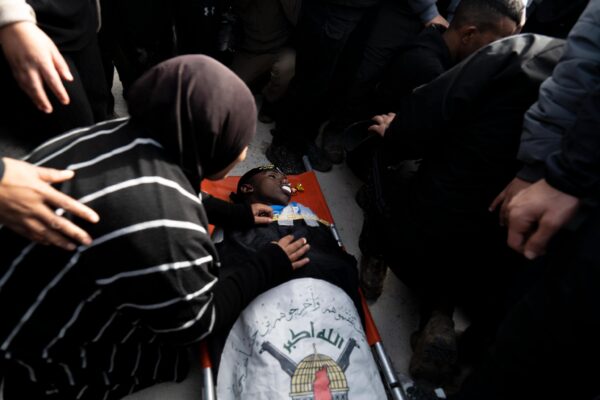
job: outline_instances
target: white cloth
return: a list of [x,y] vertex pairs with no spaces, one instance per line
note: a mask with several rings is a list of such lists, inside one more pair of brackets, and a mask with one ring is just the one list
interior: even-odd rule
[[217,382],[217,391],[219,400],[280,400],[284,399],[303,400],[373,400],[386,399],[385,390],[363,330],[359,315],[350,298],[339,288],[325,281],[309,278],[289,281],[257,297],[243,312],[234,325],[227,339],[220,363]]

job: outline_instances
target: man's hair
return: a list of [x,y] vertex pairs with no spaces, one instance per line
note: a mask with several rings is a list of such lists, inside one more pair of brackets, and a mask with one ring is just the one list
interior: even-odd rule
[[241,187],[246,184],[250,184],[253,178],[258,174],[264,172],[271,171],[275,171],[279,173],[283,173],[279,168],[271,164],[260,166],[252,169],[248,171],[239,179],[235,193],[232,192],[230,195],[230,199],[235,203],[240,203],[244,201],[245,197],[244,193],[241,191]]
[[524,9],[524,5],[522,0],[461,0],[451,24],[458,27],[466,25],[474,25],[483,31],[487,31],[495,29],[499,20],[503,17],[510,18],[517,26],[521,27]]

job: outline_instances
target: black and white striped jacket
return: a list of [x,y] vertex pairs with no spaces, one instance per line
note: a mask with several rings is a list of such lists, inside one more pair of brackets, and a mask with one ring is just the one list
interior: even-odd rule
[[[207,219],[198,195],[177,165],[170,161],[160,144],[152,136],[142,134],[128,118],[101,123],[89,128],[77,129],[49,141],[37,148],[26,160],[35,165],[76,170],[76,178],[59,185],[59,189],[96,210],[102,219],[96,225],[75,221],[94,238],[92,244],[70,252],[29,242],[4,228],[0,230],[0,363],[4,382],[4,400],[48,398],[65,399],[116,399],[157,382],[182,378],[187,368],[184,345],[201,339],[210,333],[216,321],[214,301],[216,253],[207,233]],[[272,247],[270,256],[281,262],[287,260]]]

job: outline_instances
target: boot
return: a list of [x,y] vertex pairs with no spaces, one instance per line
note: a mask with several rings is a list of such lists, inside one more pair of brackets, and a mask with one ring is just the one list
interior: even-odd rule
[[387,270],[387,266],[383,260],[377,257],[367,256],[363,254],[360,261],[360,284],[362,292],[367,300],[376,300],[382,293]]

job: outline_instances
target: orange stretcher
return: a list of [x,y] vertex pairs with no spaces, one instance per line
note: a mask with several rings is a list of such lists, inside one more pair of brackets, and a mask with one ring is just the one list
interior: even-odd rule
[[[365,332],[381,374],[390,399],[397,400],[407,400],[403,385],[394,370],[391,362],[385,350],[378,330],[372,317],[364,296],[360,293],[365,320]],[[312,170],[301,174],[287,176],[293,188],[300,185],[305,191],[297,191],[292,200],[306,205],[320,218],[330,223],[332,233],[339,244],[343,246],[335,226],[332,214],[327,204],[316,175]],[[204,181],[202,187],[203,191],[223,200],[229,200],[230,193],[235,191],[240,177],[232,176],[219,181]],[[201,360],[204,387],[202,400],[215,400],[216,398],[211,362],[206,344],[204,341],[201,345]]]

